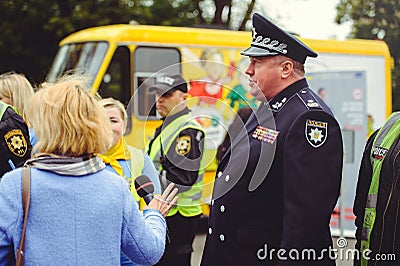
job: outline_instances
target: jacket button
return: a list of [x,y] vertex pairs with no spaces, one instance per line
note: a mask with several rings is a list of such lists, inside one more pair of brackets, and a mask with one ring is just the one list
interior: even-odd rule
[[225,181],[228,182],[230,178],[230,176],[228,175],[225,176]]
[[219,236],[221,241],[223,242],[225,239],[224,235],[223,234],[219,234],[221,235]]
[[218,178],[222,176],[222,171],[219,171],[217,175]]
[[212,228],[210,226],[208,230],[209,235],[213,234],[212,233]]
[[221,213],[223,213],[225,210],[225,206],[223,205],[221,205],[220,208]]

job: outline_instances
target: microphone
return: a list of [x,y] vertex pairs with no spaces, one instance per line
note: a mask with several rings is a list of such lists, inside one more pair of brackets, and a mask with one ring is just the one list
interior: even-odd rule
[[148,205],[151,200],[153,199],[154,195],[153,196],[154,188],[153,184],[151,181],[146,175],[141,175],[137,177],[134,182],[136,191],[139,196],[143,198],[147,205]]

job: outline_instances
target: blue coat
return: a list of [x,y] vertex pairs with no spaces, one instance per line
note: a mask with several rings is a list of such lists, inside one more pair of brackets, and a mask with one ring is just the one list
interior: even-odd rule
[[[52,172],[31,168],[31,200],[27,225],[25,248],[25,265],[120,265],[120,253],[121,249],[135,263],[146,265],[153,265],[160,259],[164,251],[166,230],[166,222],[159,211],[145,211],[144,216],[140,213],[137,204],[132,196],[127,184],[123,178],[104,169],[92,174],[81,176],[58,175]],[[21,199],[21,168],[5,174],[0,184],[0,265],[7,265],[7,261],[12,258],[19,245],[22,230],[23,214]]]
[[[209,228],[202,260],[203,266],[224,265],[282,265],[289,262],[289,251],[296,248],[300,253],[307,248],[311,248],[318,252],[332,245],[329,223],[331,214],[339,196],[342,168],[343,149],[340,127],[326,104],[308,88],[307,80],[303,79],[285,89],[269,102],[270,106],[261,104],[255,115],[251,117],[238,137],[233,140],[231,147],[222,159],[217,172],[209,221]],[[307,265],[315,263],[321,265],[333,265],[335,261],[330,261],[326,254],[324,261],[293,262],[293,265]],[[278,249],[282,249],[280,256],[288,260],[277,260],[276,255]]]

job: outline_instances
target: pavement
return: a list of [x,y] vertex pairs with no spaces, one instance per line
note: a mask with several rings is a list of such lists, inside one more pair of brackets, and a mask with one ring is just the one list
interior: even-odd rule
[[[333,237],[334,249],[338,249],[337,255],[336,266],[353,266],[353,261],[350,250],[354,249],[355,243],[355,239],[353,238],[340,239],[336,237]],[[196,235],[193,246],[194,250],[192,256],[192,261],[191,266],[200,266],[201,258],[205,242],[206,237],[205,233],[201,232]],[[340,246],[344,246],[344,248],[338,248],[338,243]]]

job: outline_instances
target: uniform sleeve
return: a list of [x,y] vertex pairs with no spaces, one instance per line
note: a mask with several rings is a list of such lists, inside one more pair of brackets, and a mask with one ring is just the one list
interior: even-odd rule
[[0,123],[0,131],[2,136],[0,140],[0,146],[2,157],[0,164],[0,177],[6,172],[12,170],[12,165],[16,168],[21,167],[28,158],[29,160],[30,156],[32,147],[30,143],[29,132],[28,128],[25,122],[22,117],[15,113],[12,108],[7,108],[6,112],[4,113]]
[[154,188],[154,194],[161,194],[161,186],[160,182],[159,175],[153,163],[147,154],[144,153],[144,166],[142,172],[142,174],[148,176],[151,181],[152,181]]
[[286,249],[314,247],[326,247],[330,245],[332,239],[324,239],[320,236],[329,234],[329,223],[331,214],[339,196],[342,172],[343,148],[340,127],[334,118],[325,112],[319,111],[309,111],[297,118],[290,127],[283,148],[283,201],[284,207],[283,220],[282,247]]
[[356,216],[355,224],[356,226],[356,249],[360,249],[361,239],[361,232],[364,218],[366,202],[370,185],[372,178],[372,167],[370,159],[370,154],[374,138],[377,134],[378,130],[375,133],[371,135],[366,144],[364,150],[359,170],[356,192],[353,208],[354,215]]
[[189,190],[192,185],[196,183],[200,166],[202,155],[204,148],[204,133],[195,129],[190,128],[182,131],[172,145],[162,163],[163,168],[166,172],[166,176],[167,180],[176,184],[179,185],[179,191],[182,192]]
[[[135,263],[142,265],[153,265],[157,263],[163,254],[165,246],[166,232],[166,223],[160,212],[153,210],[146,210],[143,214],[139,211],[138,206],[125,183],[120,186],[123,188],[124,212],[121,242],[121,247],[124,254],[130,258]],[[125,182],[122,178],[120,182]]]

